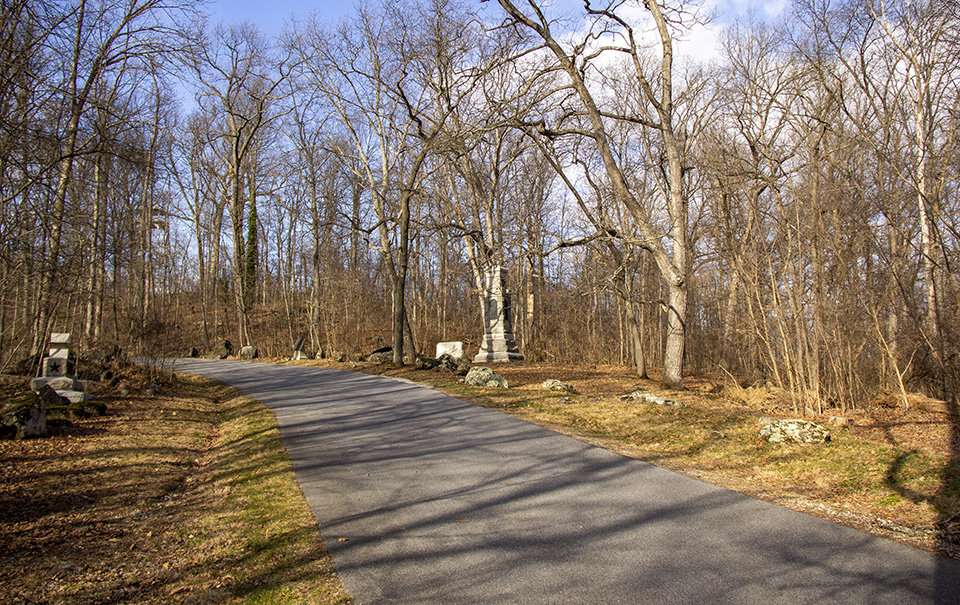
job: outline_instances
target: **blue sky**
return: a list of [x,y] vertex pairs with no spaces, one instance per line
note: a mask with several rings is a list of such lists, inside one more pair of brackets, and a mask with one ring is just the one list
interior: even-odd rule
[[284,24],[294,12],[301,18],[317,10],[325,21],[335,22],[354,11],[354,0],[215,0],[205,7],[211,13],[214,21],[222,21],[228,24],[236,22],[249,21],[257,25],[264,34],[278,34],[283,28]]
[[[221,20],[228,24],[247,20],[257,25],[264,34],[275,34],[281,31],[286,20],[294,13],[301,17],[305,16],[317,10],[325,21],[334,22],[354,12],[354,0],[215,0],[206,6],[213,15],[214,20]],[[706,0],[718,8],[721,14],[719,21],[726,21],[736,14],[742,14],[752,9],[762,18],[774,18],[787,6],[787,0]],[[580,6],[582,2],[571,0],[555,0],[559,5],[569,4],[575,8]]]

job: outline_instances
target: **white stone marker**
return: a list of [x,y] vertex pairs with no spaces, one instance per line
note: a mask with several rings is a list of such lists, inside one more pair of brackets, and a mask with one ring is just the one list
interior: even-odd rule
[[462,358],[464,354],[462,341],[450,341],[448,342],[438,342],[436,348],[436,357],[438,358],[444,354],[450,354],[453,358],[458,359]]

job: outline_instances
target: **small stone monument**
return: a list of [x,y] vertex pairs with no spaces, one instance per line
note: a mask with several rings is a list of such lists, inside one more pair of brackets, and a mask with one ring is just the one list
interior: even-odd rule
[[524,359],[516,344],[512,326],[512,313],[510,293],[506,286],[507,271],[501,265],[494,265],[487,269],[484,276],[484,325],[485,333],[482,339],[479,353],[474,358],[474,363],[520,361]]
[[65,397],[73,403],[80,403],[92,399],[91,395],[84,393],[84,385],[70,374],[70,345],[71,337],[69,333],[52,333],[50,340],[49,356],[43,359],[43,376],[31,380],[31,390],[38,393],[45,384],[56,390],[60,396]]

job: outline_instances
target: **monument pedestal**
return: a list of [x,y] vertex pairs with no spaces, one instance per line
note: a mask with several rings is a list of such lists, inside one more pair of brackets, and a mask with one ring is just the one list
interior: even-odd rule
[[84,384],[76,379],[72,374],[73,359],[70,353],[71,337],[69,333],[52,333],[50,340],[51,347],[49,351],[49,356],[43,359],[43,376],[31,380],[31,389],[37,393],[46,384],[55,390],[60,396],[65,397],[74,403],[79,403],[93,399],[93,396],[84,392]]
[[474,363],[491,363],[521,361],[525,358],[517,347],[512,328],[512,313],[510,292],[506,287],[507,272],[502,266],[494,265],[484,273],[484,321],[485,333],[481,341],[480,352],[474,357]]

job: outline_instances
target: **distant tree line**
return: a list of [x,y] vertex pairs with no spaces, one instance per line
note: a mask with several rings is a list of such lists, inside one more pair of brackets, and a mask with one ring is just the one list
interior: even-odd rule
[[603,0],[562,16],[533,1],[379,0],[362,4],[352,17],[332,25],[316,13],[269,39],[254,26],[213,24],[187,0],[11,0],[0,7],[0,367],[41,351],[50,331],[73,331],[85,347],[116,342],[136,353],[171,354],[226,338],[280,355],[301,335],[312,351],[353,355],[389,344],[397,364],[431,351],[436,340],[457,339],[475,347],[482,333],[482,272],[495,263],[510,269],[519,345],[530,360],[634,365],[641,377],[654,367],[665,385],[682,387],[685,372],[709,372],[741,383],[768,382],[790,391],[798,409],[861,406],[882,391],[952,397],[960,380],[959,200],[960,6],[950,1],[796,0],[781,24],[746,18],[723,26],[715,60],[703,65],[683,57],[680,39],[701,21],[700,7],[683,2]]

